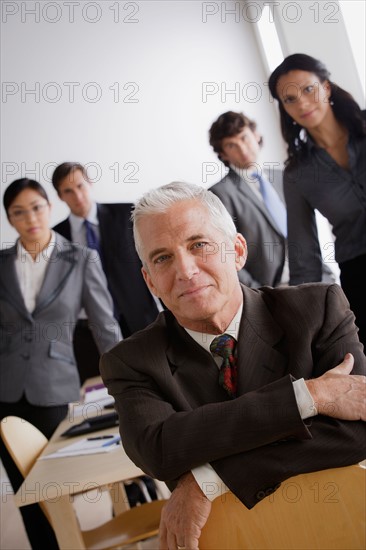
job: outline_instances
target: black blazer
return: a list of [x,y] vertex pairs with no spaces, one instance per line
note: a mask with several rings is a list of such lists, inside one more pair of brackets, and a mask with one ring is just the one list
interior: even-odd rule
[[[130,214],[133,204],[129,203],[119,203],[117,204],[97,204],[97,212],[101,241],[101,251],[103,258],[103,267],[107,278],[109,290],[118,309],[118,314],[124,337],[129,335],[145,327],[156,319],[158,309],[154,300],[146,285],[141,272],[141,263],[135,250]],[[71,241],[71,226],[68,218],[57,225],[53,229]]]
[[283,480],[301,473],[353,464],[365,458],[366,422],[347,422],[320,415],[303,421],[298,410],[292,384],[293,379],[317,377],[342,362],[347,351],[355,356],[354,374],[366,374],[366,358],[358,339],[353,315],[339,285],[309,284],[296,287],[252,289],[243,286],[244,305],[238,338],[238,398],[231,400],[218,384],[219,371],[213,357],[189,336],[169,311],[162,312],[154,324],[123,342],[101,357],[101,375],[110,392],[115,398],[120,420],[120,428],[125,450],[133,461],[147,473],[166,482],[173,490],[180,475],[208,462],[228,487],[249,508],[276,489]]

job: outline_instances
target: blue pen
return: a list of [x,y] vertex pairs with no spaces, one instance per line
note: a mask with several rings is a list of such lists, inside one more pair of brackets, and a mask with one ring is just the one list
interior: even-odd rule
[[118,444],[119,443],[121,439],[120,435],[117,435],[111,439],[109,439],[106,443],[102,444],[102,447],[106,447],[114,444]]

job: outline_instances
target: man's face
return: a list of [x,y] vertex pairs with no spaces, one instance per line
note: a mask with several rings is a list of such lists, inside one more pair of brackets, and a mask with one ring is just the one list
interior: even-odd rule
[[90,210],[92,204],[91,191],[91,185],[89,181],[85,179],[81,171],[82,170],[76,170],[72,172],[62,180],[58,188],[58,194],[61,200],[63,200],[68,206],[73,214],[80,217],[86,218]]
[[242,296],[237,273],[245,264],[246,250],[245,238],[238,234],[231,241],[213,226],[207,208],[195,200],[185,200],[177,203],[164,213],[148,215],[139,222],[140,237],[143,244],[143,253],[144,267],[142,271],[146,282],[152,292],[162,300],[168,309],[172,311],[179,323],[184,327],[199,331],[217,333],[223,332],[235,314],[242,300]]
[[252,131],[247,125],[237,134],[231,137],[227,137],[222,140],[221,147],[222,151],[220,154],[221,159],[226,161],[230,164],[240,169],[246,169],[254,166],[257,161],[257,159],[260,149],[259,140],[260,142],[260,137],[257,133]]

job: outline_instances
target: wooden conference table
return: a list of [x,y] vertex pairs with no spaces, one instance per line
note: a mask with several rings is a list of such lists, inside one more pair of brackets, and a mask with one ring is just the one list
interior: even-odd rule
[[[83,548],[80,544],[80,530],[73,505],[73,496],[91,490],[100,490],[101,487],[143,475],[142,471],[131,462],[120,444],[117,449],[107,453],[94,454],[47,459],[38,459],[15,496],[15,502],[19,507],[37,502],[44,502],[61,546],[75,549]],[[118,427],[108,428],[91,434],[78,436],[70,438],[61,437],[60,434],[73,425],[81,421],[83,417],[73,418],[69,416],[60,424],[41,455],[46,455],[56,451],[62,447],[93,435],[118,434]],[[105,414],[111,411],[94,408],[89,410],[88,417],[98,414]]]

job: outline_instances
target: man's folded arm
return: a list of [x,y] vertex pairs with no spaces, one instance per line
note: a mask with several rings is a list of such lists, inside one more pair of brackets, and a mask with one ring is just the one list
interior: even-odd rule
[[[311,436],[298,411],[291,376],[286,376],[255,391],[249,392],[233,400],[204,405],[192,410],[186,402],[186,410],[177,411],[172,403],[164,400],[163,391],[155,387],[151,379],[124,364],[110,351],[101,358],[101,369],[104,381],[115,400],[120,419],[120,428],[125,450],[132,460],[148,474],[165,481],[174,480],[186,472],[200,465],[234,454],[243,452],[287,438],[307,439]],[[123,372],[123,379],[112,378],[115,372]]]
[[[192,473],[197,483],[204,494],[210,501],[230,490],[210,464],[204,464],[204,465],[197,467],[192,470]],[[293,382],[293,386],[296,400],[300,415],[303,420],[316,415],[317,411],[312,397],[303,378]]]

